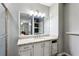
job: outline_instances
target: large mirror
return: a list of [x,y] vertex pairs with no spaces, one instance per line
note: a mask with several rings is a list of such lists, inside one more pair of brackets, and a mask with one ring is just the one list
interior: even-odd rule
[[19,14],[20,16],[20,18],[19,21],[20,19],[19,26],[20,24],[19,29],[20,32],[18,33],[21,35],[33,35],[44,34],[44,17],[40,17],[39,15],[39,17],[34,15],[29,15],[28,13],[20,12]]

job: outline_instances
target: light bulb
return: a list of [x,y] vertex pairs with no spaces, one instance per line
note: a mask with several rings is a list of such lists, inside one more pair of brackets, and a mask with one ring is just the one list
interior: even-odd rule
[[46,14],[42,13],[41,17],[45,17],[45,15]]
[[34,15],[35,16],[39,15],[38,14],[35,10]]
[[22,25],[23,24],[28,22],[26,21],[22,21],[21,24]]
[[21,26],[23,23],[24,22],[21,22]]
[[29,23],[29,26],[31,26],[31,23]]
[[41,17],[42,13],[39,12],[38,15],[38,17]]
[[29,14],[31,17],[34,13],[34,11],[32,10],[31,11],[30,9]]

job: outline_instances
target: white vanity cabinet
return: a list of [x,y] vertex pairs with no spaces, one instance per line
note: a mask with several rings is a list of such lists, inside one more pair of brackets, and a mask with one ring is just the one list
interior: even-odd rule
[[19,55],[24,56],[33,56],[33,45],[31,44],[27,44],[29,45],[23,45],[19,46]]
[[55,55],[57,52],[57,42],[54,41],[54,43],[52,40],[48,40],[46,41],[34,42],[32,43],[19,45],[19,55],[22,56],[48,56]]

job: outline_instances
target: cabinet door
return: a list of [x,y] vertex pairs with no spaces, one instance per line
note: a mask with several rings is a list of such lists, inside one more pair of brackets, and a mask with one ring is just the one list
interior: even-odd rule
[[43,42],[39,42],[41,43],[35,43],[34,46],[34,56],[43,56]]
[[52,55],[55,55],[57,52],[57,43],[52,43],[52,49],[51,47],[52,51]]
[[51,54],[51,41],[45,41],[44,44],[44,56],[50,56]]
[[19,49],[19,55],[24,56],[33,56],[33,45],[23,45],[25,46],[20,46]]

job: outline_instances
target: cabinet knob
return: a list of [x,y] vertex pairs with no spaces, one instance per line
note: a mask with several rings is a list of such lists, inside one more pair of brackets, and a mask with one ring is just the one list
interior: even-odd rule
[[56,43],[57,41],[58,40],[54,40],[53,42],[52,40],[52,43]]

